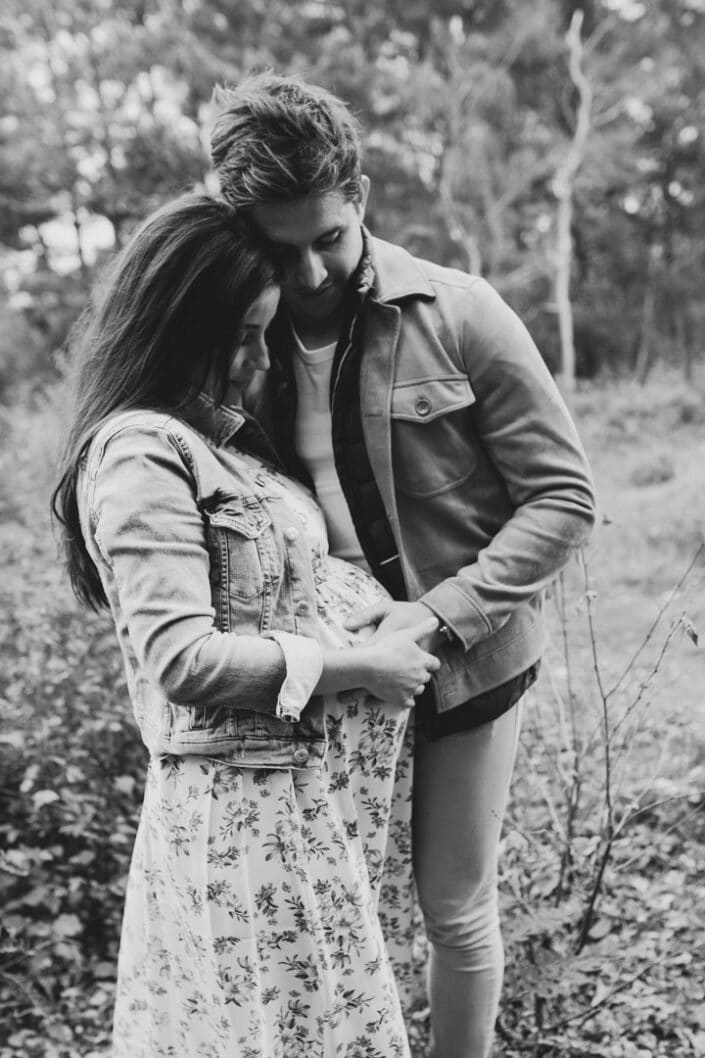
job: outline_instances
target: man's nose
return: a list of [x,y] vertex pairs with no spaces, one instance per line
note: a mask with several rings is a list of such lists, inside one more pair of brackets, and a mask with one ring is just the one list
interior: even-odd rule
[[315,290],[322,284],[326,277],[326,270],[320,255],[310,250],[302,251],[296,263],[295,278],[297,285],[306,289]]

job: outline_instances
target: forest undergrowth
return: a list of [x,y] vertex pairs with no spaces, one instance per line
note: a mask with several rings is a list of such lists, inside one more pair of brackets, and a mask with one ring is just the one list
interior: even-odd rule
[[[593,384],[577,394],[575,412],[597,474],[601,522],[595,541],[566,570],[547,599],[550,635],[540,681],[526,699],[511,805],[502,842],[500,885],[507,954],[506,983],[496,1047],[497,1058],[690,1058],[705,1053],[705,1003],[701,992],[705,953],[705,673],[697,632],[705,633],[705,451],[703,395],[664,373],[641,389],[630,383]],[[62,417],[60,393],[0,411],[3,440],[0,468],[0,635],[0,898],[3,908],[0,956],[0,1058],[97,1058],[107,1053],[118,934],[126,874],[143,787],[146,757],[132,723],[110,621],[78,609],[62,576],[47,519],[47,500]],[[428,1042],[429,1015],[422,992],[409,1028],[414,1058],[423,1058]]]

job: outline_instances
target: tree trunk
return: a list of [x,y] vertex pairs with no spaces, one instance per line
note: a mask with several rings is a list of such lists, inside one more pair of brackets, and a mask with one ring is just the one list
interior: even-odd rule
[[462,249],[467,261],[467,268],[470,274],[483,275],[483,260],[477,236],[470,230],[460,217],[460,211],[457,207],[451,187],[451,175],[449,171],[448,150],[442,163],[438,187],[439,198],[444,208],[444,212],[449,235],[455,244]]
[[644,385],[652,365],[652,339],[654,326],[655,312],[656,280],[658,264],[660,257],[660,247],[651,241],[649,245],[646,285],[643,299],[640,324],[639,343],[635,365],[635,375],[639,385]]
[[554,185],[557,202],[554,293],[559,327],[561,357],[558,381],[567,397],[575,390],[576,366],[572,305],[570,295],[570,282],[573,252],[571,229],[575,178],[583,160],[591,122],[592,88],[582,69],[583,48],[581,34],[584,12],[578,8],[573,14],[566,37],[569,54],[569,68],[571,79],[578,92],[578,106],[575,131],[566,157],[556,173]]
[[693,361],[691,344],[689,340],[688,329],[686,325],[686,318],[683,306],[681,306],[675,317],[676,343],[680,358],[682,363],[685,382],[690,385],[693,380]]
[[84,250],[82,233],[82,229],[77,206],[74,204],[71,215],[76,238],[76,243],[77,253],[81,275],[83,282],[87,284],[89,272]]
[[560,344],[560,367],[558,379],[562,389],[569,395],[575,388],[575,354],[572,309],[570,298],[570,277],[572,258],[572,240],[570,229],[572,218],[572,197],[570,185],[566,181],[558,190],[558,200],[555,278],[554,282],[555,300],[558,317]]
[[639,385],[645,384],[651,365],[651,339],[653,327],[655,294],[652,279],[649,275],[642,305],[640,328],[639,343],[635,367],[636,378]]

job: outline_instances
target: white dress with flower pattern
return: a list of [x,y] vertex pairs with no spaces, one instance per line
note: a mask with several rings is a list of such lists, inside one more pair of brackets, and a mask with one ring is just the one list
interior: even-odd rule
[[[303,770],[242,768],[222,758],[172,757],[151,760],[128,884],[120,952],[113,1044],[117,1058],[409,1058],[399,993],[407,997],[411,974],[412,900],[410,837],[411,752],[404,734],[407,714],[358,692],[327,696],[328,751],[321,767]],[[356,639],[342,624],[350,613],[379,600],[383,590],[363,570],[329,556],[323,515],[306,490],[249,456],[242,456],[262,482],[287,494],[313,550],[322,645],[342,647]],[[385,947],[380,918],[390,945]],[[397,974],[397,991],[389,957]]]

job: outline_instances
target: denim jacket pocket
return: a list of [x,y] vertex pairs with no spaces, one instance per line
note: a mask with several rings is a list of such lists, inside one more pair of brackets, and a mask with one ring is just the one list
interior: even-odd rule
[[277,550],[272,518],[260,500],[254,496],[227,496],[217,493],[201,503],[207,526],[207,532],[213,568],[212,577],[214,589],[224,593],[227,597],[247,601],[262,597],[282,573]]
[[413,497],[430,497],[456,487],[469,477],[476,463],[476,453],[471,433],[466,428],[468,408],[474,404],[476,399],[468,378],[461,374],[397,382],[392,392],[391,417],[392,421],[394,481],[401,492]]

